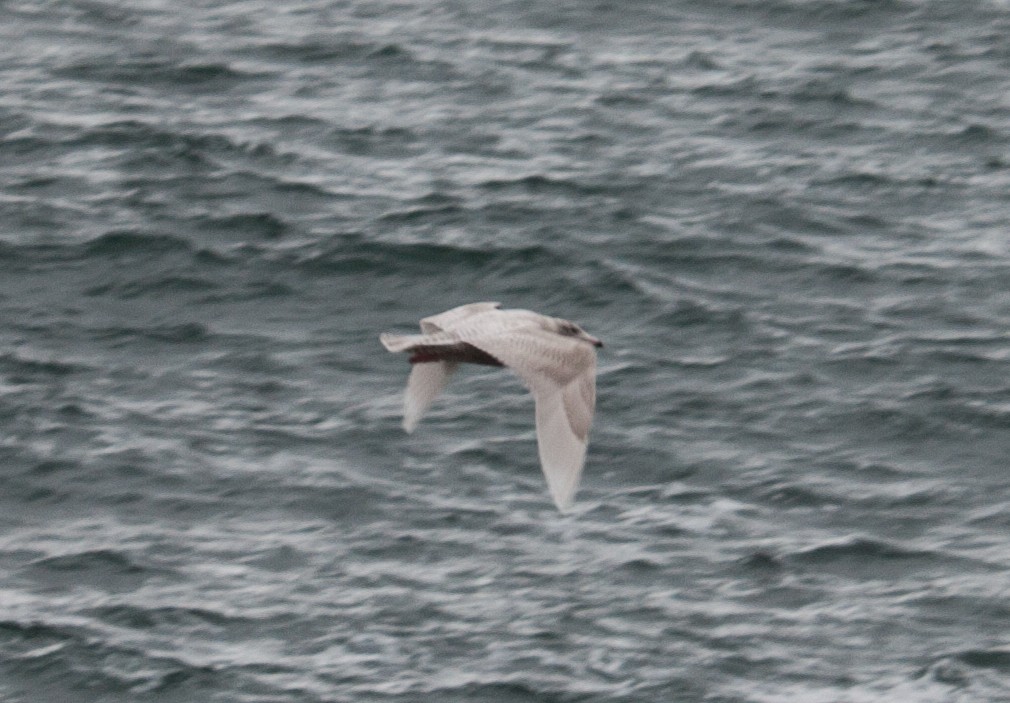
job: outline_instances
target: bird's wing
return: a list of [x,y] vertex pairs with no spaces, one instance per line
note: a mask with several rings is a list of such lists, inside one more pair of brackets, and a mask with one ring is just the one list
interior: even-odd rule
[[416,346],[433,346],[457,344],[460,340],[458,336],[449,332],[436,331],[430,334],[414,335],[401,335],[390,333],[380,333],[380,342],[391,352],[405,352]]
[[579,439],[571,430],[566,415],[563,396],[559,394],[551,394],[538,396],[535,393],[536,407],[535,413],[538,443],[538,451],[543,471],[552,497],[559,510],[565,511],[571,507],[579,482],[587,449],[587,441]]
[[439,314],[425,318],[420,321],[420,326],[423,333],[428,334],[450,329],[466,319],[476,314],[499,308],[501,303],[495,302],[480,302],[462,305]]
[[536,421],[539,455],[550,492],[559,509],[565,510],[571,506],[583,467],[595,405],[596,354],[592,347],[575,339],[570,339],[538,329],[523,329],[485,336],[463,335],[467,342],[490,354],[515,371],[534,395],[536,406]]
[[405,432],[411,433],[424,413],[443,389],[458,365],[453,362],[414,363],[408,379],[404,400],[403,425]]

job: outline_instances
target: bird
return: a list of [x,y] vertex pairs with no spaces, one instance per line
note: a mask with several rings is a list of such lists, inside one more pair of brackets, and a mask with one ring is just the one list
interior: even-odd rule
[[403,406],[403,429],[411,434],[423,415],[437,397],[460,364],[467,363],[508,368],[515,372],[534,397],[538,453],[549,491],[556,506],[563,514],[571,508],[583,469],[595,407],[596,385],[596,350],[604,344],[573,322],[521,309],[502,309],[499,302],[477,302],[463,305],[420,320],[421,334],[405,335],[382,333],[379,340],[389,352],[408,354],[412,368],[408,379]]

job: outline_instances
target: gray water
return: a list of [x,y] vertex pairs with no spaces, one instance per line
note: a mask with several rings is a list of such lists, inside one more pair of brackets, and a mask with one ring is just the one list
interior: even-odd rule
[[[716,703],[996,702],[1010,698],[1010,294],[1010,5],[994,1],[832,0],[569,2],[122,2],[0,2],[0,699],[6,702],[69,701],[701,701]],[[531,398],[508,372],[480,367],[460,374],[412,437],[399,428],[406,361],[381,349],[379,332],[415,330],[418,318],[481,299],[570,318],[601,339],[596,420],[576,510],[563,516],[552,505],[538,467]]]

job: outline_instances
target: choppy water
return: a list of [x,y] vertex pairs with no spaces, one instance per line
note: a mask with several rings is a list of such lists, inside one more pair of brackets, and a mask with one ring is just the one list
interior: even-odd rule
[[[1005,701],[1010,693],[1010,7],[1001,2],[795,0],[676,2],[44,2],[0,3],[0,697],[5,701],[691,701],[726,702]],[[608,343],[600,360],[598,414],[577,511],[561,517],[550,502],[537,464],[531,400],[512,377],[494,369],[462,373],[414,437],[399,430],[400,393],[408,367],[377,344],[380,330],[410,330],[422,316],[480,299],[572,318]]]

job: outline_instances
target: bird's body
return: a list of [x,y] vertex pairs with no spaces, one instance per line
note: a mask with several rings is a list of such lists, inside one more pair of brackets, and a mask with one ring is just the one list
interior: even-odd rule
[[404,402],[404,428],[409,434],[443,388],[459,363],[509,367],[519,376],[534,396],[539,454],[543,470],[554,501],[562,511],[571,505],[584,462],[595,404],[596,348],[603,344],[573,323],[526,310],[499,310],[499,303],[472,303],[421,320],[421,335],[382,334],[379,339],[390,352],[409,352],[412,366]]

